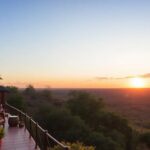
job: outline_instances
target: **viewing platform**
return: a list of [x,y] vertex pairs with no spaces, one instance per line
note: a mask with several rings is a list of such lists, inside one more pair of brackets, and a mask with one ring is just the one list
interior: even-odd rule
[[18,109],[8,104],[7,103],[5,99],[6,94],[9,92],[5,87],[1,86],[0,87],[0,124],[2,131],[4,128],[4,136],[1,140],[0,138],[0,150],[49,150],[56,145],[59,145],[62,150],[68,150],[70,149],[68,146],[64,145],[48,133],[48,131],[43,129],[42,127],[29,116],[25,113]]
[[[26,114],[24,113],[20,110],[6,103],[5,105],[6,115],[8,112],[8,117],[5,117],[4,130],[5,133],[4,138],[1,139],[0,148],[0,150],[49,150],[56,145],[59,145],[61,149],[62,150],[69,150],[69,147],[61,143],[48,133],[48,131],[43,129],[41,126],[39,126],[37,122],[36,122],[30,117]],[[19,124],[16,126],[11,126],[12,123],[12,125],[16,122],[11,122],[10,124],[10,118],[14,118],[17,117],[18,119]],[[23,125],[21,126],[20,127],[20,122]]]
[[32,137],[30,137],[30,135],[28,131],[28,130],[25,129],[25,127],[20,128],[18,127],[9,127],[8,122],[8,118],[6,118],[4,130],[5,134],[3,139],[1,141],[0,146],[0,150],[33,150],[37,149],[35,150],[41,150],[37,147],[36,149],[35,146],[36,144]]

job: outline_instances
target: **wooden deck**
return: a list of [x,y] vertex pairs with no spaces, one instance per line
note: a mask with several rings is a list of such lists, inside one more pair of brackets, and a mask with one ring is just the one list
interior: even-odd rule
[[[6,117],[5,130],[5,135],[0,144],[0,150],[35,150],[35,143],[33,139],[31,138],[29,138],[29,132],[23,127],[24,128],[14,127],[9,127],[8,125],[8,121]],[[39,149],[40,148],[36,149],[39,150]]]

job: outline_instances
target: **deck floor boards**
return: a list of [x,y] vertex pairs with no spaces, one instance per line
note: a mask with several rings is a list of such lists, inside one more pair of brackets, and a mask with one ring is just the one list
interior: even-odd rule
[[1,141],[0,146],[0,150],[35,150],[35,143],[33,139],[31,138],[29,138],[29,132],[23,127],[24,128],[14,127],[9,127],[8,125],[8,121],[6,118],[5,129],[5,135],[3,139]]

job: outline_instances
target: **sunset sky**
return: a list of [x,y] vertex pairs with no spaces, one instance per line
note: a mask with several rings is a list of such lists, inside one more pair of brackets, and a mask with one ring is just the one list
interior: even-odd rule
[[130,80],[132,77],[139,76],[145,80],[145,87],[150,87],[150,0],[65,0],[0,0],[0,74],[3,80],[0,80],[0,84],[7,85],[13,85],[21,87],[25,87],[30,83],[36,87],[69,88],[119,88],[130,87]]

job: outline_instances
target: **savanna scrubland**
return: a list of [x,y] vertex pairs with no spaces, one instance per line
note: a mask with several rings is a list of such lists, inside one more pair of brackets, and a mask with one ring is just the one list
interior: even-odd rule
[[[21,90],[15,87],[8,87],[10,92],[7,98],[8,103],[26,112],[34,118],[41,126],[49,131],[51,135],[52,135],[60,141],[72,143],[72,149],[83,150],[95,150],[143,150],[150,149],[150,108],[150,98],[149,89],[111,89],[107,90],[89,89],[84,90],[78,89],[79,90],[67,89],[35,89],[31,84],[26,88]],[[57,146],[52,149],[56,150],[61,149]]]

